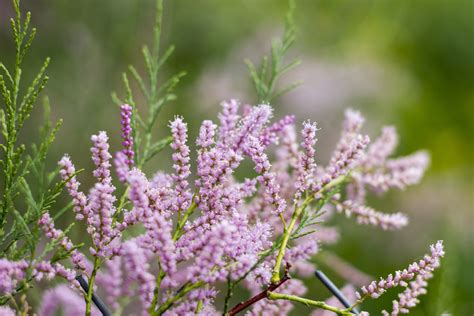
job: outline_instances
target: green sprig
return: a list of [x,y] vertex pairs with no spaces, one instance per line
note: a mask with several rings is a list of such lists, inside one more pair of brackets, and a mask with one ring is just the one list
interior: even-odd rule
[[[19,137],[49,79],[46,73],[50,60],[46,58],[41,68],[28,85],[22,85],[23,72],[22,68],[23,62],[32,44],[36,34],[36,29],[30,27],[31,15],[28,11],[24,18],[21,13],[19,0],[13,0],[15,15],[10,21],[15,51],[15,61],[11,68],[0,62],[0,130],[2,141],[0,145],[0,170],[2,181],[0,203],[0,252],[2,257],[12,260],[27,259],[30,263],[34,260],[38,244],[41,238],[37,222],[42,214],[52,208],[67,181],[56,181],[59,170],[47,171],[46,160],[50,148],[62,124],[61,120],[53,123],[50,119],[50,107],[48,99],[44,98],[44,122],[39,129],[39,142],[20,143]],[[25,292],[29,289],[28,276],[14,294],[19,294]],[[2,296],[0,302],[6,302],[9,298]]]
[[295,82],[277,91],[277,83],[282,76],[300,64],[301,60],[294,60],[285,64],[285,58],[288,51],[295,41],[295,37],[296,29],[294,19],[295,4],[294,0],[289,0],[289,9],[286,16],[284,31],[283,35],[281,39],[274,39],[271,46],[270,59],[267,55],[263,56],[259,67],[255,66],[249,59],[245,60],[258,97],[258,103],[270,103],[275,99],[299,86],[301,82]]
[[[147,45],[143,45],[142,52],[144,59],[147,79],[145,80],[133,65],[128,66],[128,73],[123,73],[122,78],[125,89],[125,96],[122,100],[115,92],[112,95],[113,100],[119,105],[126,103],[133,107],[131,121],[136,163],[137,167],[141,167],[150,160],[167,145],[172,141],[169,137],[156,141],[152,140],[152,133],[158,116],[163,106],[177,98],[174,92],[175,87],[186,74],[185,72],[180,72],[159,83],[161,69],[168,60],[174,51],[174,46],[171,46],[162,52],[160,47],[162,26],[163,4],[163,0],[157,0],[155,25],[153,29],[153,40],[151,46],[151,50]],[[134,79],[146,101],[146,118],[141,114],[135,101],[134,95],[130,85],[129,74]]]

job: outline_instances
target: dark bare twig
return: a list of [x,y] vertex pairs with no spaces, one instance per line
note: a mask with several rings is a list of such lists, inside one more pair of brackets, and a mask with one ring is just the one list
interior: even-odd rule
[[226,315],[227,316],[231,316],[235,315],[245,309],[259,301],[267,297],[268,293],[273,291],[280,287],[281,285],[290,279],[289,272],[291,265],[288,263],[286,264],[284,277],[276,284],[271,284],[268,288],[258,294],[247,300],[238,304],[231,309]]

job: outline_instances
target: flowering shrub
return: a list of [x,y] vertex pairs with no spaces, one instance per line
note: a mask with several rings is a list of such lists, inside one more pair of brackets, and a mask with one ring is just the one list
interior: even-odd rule
[[[157,90],[157,73],[170,51],[159,57],[160,18],[155,31],[155,41],[151,51],[145,47],[144,53],[149,76],[148,86],[132,66],[131,71],[146,98],[149,110],[146,120],[137,110],[126,74],[124,78],[127,93],[125,101],[119,99],[123,148],[112,155],[107,132],[101,131],[91,137],[94,184],[87,193],[80,185],[73,157],[64,155],[59,162],[60,181],[51,189],[42,191],[37,200],[29,192],[28,172],[38,172],[55,133],[55,128],[40,147],[34,147],[40,156],[21,161],[23,146],[16,147],[17,136],[42,86],[43,69],[21,104],[17,106],[21,59],[31,43],[32,37],[22,47],[28,28],[29,14],[22,25],[18,2],[14,2],[18,16],[12,22],[19,55],[13,77],[2,63],[7,82],[0,75],[0,83],[6,108],[0,112],[4,139],[2,167],[6,176],[2,206],[2,224],[5,230],[9,211],[13,214],[11,232],[2,231],[3,257],[0,261],[0,291],[2,304],[9,304],[25,314],[30,310],[25,294],[35,281],[57,277],[65,279],[72,288],[59,284],[44,292],[38,311],[42,315],[53,315],[61,305],[67,315],[111,313],[122,314],[130,304],[139,304],[143,315],[236,314],[244,311],[249,315],[282,315],[290,311],[293,303],[300,303],[341,315],[353,315],[366,299],[379,297],[391,288],[398,287],[402,289],[390,312],[383,311],[384,316],[406,313],[418,303],[418,297],[426,292],[426,285],[444,254],[442,241],[438,241],[423,258],[404,269],[356,290],[349,285],[344,290],[353,300],[353,306],[341,306],[337,300],[314,300],[303,298],[307,288],[298,278],[312,275],[315,269],[311,260],[320,250],[320,244],[335,240],[333,228],[322,226],[323,217],[331,213],[343,213],[359,224],[387,230],[401,229],[408,224],[408,217],[401,213],[383,213],[366,205],[366,191],[382,193],[390,189],[402,189],[419,182],[429,162],[428,154],[421,151],[402,158],[390,158],[397,144],[397,136],[394,127],[384,127],[380,136],[372,142],[362,131],[364,119],[358,111],[346,110],[341,136],[327,165],[317,164],[316,138],[320,132],[315,122],[305,121],[300,128],[292,115],[274,120],[272,107],[266,102],[279,95],[272,90],[279,75],[297,63],[282,66],[281,59],[293,40],[293,29],[288,27],[281,45],[274,44],[271,72],[258,71],[249,63],[261,105],[239,105],[237,100],[224,101],[217,120],[203,120],[195,142],[188,140],[188,129],[184,117],[175,117],[169,125],[172,136],[153,143],[151,130],[162,105],[174,99],[172,89],[182,75],[178,74]],[[57,228],[54,223],[63,212],[74,212],[76,221],[83,221],[87,231],[81,244],[75,244],[68,236],[68,231]],[[173,171],[145,175],[143,165],[169,143],[172,150]],[[246,287],[252,295],[249,299],[230,308],[230,299],[236,286]],[[70,207],[58,212],[51,206],[64,186],[71,200]],[[253,165],[253,175],[242,179],[236,172],[246,160]],[[21,213],[15,190],[28,198],[28,211]],[[191,147],[195,145],[197,158],[195,168],[191,164]],[[2,315],[15,314],[9,307],[1,307]],[[54,180],[54,173],[47,176],[48,184]],[[47,238],[46,243],[40,243],[42,234]],[[264,59],[264,70],[269,60]]]

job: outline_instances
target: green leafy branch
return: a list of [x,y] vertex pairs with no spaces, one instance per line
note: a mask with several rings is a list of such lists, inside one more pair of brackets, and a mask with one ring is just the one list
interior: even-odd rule
[[[159,74],[163,66],[172,54],[175,46],[171,46],[162,52],[160,47],[162,26],[163,6],[163,0],[157,0],[156,5],[156,18],[153,30],[153,39],[151,48],[146,45],[143,46],[142,51],[145,63],[146,75],[146,80],[142,77],[134,66],[129,65],[128,72],[122,73],[122,79],[125,89],[125,97],[121,99],[116,92],[112,93],[112,98],[117,105],[128,104],[132,107],[131,123],[135,160],[136,166],[140,168],[157,154],[164,148],[171,143],[172,138],[168,137],[155,141],[152,137],[152,133],[159,113],[164,105],[176,99],[174,92],[176,86],[185,73],[181,72],[172,76],[164,81],[160,81]],[[85,294],[86,306],[86,315],[91,315],[92,297],[96,273],[101,267],[102,262],[96,258],[89,280],[89,291]],[[129,75],[133,78],[145,100],[145,104],[146,110],[144,114],[140,112],[131,87]],[[117,214],[120,214],[126,203],[126,198],[128,189],[125,189],[120,199]],[[114,217],[115,222],[118,217]],[[159,275],[163,275],[161,270]]]
[[[180,72],[172,76],[161,83],[159,81],[159,72],[172,54],[175,46],[171,46],[162,52],[160,46],[162,26],[163,6],[163,0],[157,0],[155,25],[153,29],[153,38],[151,49],[146,45],[143,46],[142,53],[144,58],[147,75],[147,81],[142,77],[134,66],[129,65],[128,72],[123,73],[122,78],[125,89],[125,97],[123,100],[118,97],[116,93],[111,94],[113,99],[119,105],[126,103],[132,106],[132,135],[134,139],[134,149],[137,167],[141,167],[171,142],[171,138],[169,137],[153,142],[152,134],[158,115],[165,104],[176,99],[174,92],[175,87],[186,73]],[[129,79],[129,74],[133,77],[146,101],[147,114],[145,119],[139,112],[134,98]]]
[[4,142],[0,146],[3,156],[0,162],[4,176],[3,192],[0,207],[0,226],[4,225],[8,211],[13,207],[13,201],[16,195],[14,188],[17,184],[21,176],[19,176],[20,169],[23,164],[23,155],[26,148],[25,144],[18,144],[18,137],[23,126],[27,118],[29,117],[38,96],[45,86],[49,78],[44,74],[49,63],[49,58],[46,59],[40,70],[26,90],[23,96],[20,95],[20,85],[22,74],[22,70],[21,66],[24,58],[31,45],[36,33],[36,28],[30,29],[31,14],[28,12],[23,22],[19,6],[19,0],[14,0],[13,3],[16,14],[16,17],[11,19],[11,26],[13,34],[16,52],[13,72],[10,72],[4,64],[0,62],[0,87],[3,104],[0,110],[0,116],[1,132]]
[[[47,171],[46,160],[49,150],[62,124],[61,120],[54,123],[50,120],[50,107],[48,99],[44,97],[44,121],[38,133],[40,140],[36,143],[23,144],[19,141],[19,137],[48,80],[46,73],[50,58],[45,59],[42,66],[29,84],[23,86],[22,81],[23,73],[22,69],[24,59],[32,44],[36,34],[36,29],[30,27],[31,15],[29,11],[23,18],[21,13],[19,0],[13,0],[15,15],[11,20],[11,26],[15,51],[15,58],[12,67],[8,67],[0,61],[0,130],[2,141],[0,145],[0,170],[2,181],[0,185],[0,256],[13,260],[24,259],[33,262],[41,236],[37,222],[42,214],[52,208],[67,181],[56,181],[58,170]],[[32,275],[27,275],[14,293],[18,294],[27,291],[30,287],[28,282]],[[12,299],[5,297],[0,297],[0,304]],[[60,216],[69,205],[54,217]],[[58,258],[66,254],[60,254]]]
[[295,4],[294,0],[289,0],[289,9],[286,16],[284,31],[282,39],[274,39],[272,42],[270,59],[266,54],[262,59],[260,63],[260,67],[256,67],[249,59],[245,60],[249,70],[258,98],[259,103],[268,103],[299,86],[302,82],[301,81],[295,82],[277,91],[277,84],[279,79],[285,74],[300,64],[301,60],[294,60],[288,63],[283,62],[290,47],[294,44],[296,29],[294,19]]
[[[283,62],[288,51],[294,43],[296,30],[294,19],[295,4],[294,0],[289,0],[289,8],[286,16],[283,37],[280,39],[274,39],[271,48],[271,59],[266,55],[263,56],[258,68],[248,59],[245,60],[249,70],[251,78],[255,87],[259,103],[268,103],[299,86],[302,82],[296,82],[276,91],[278,80],[285,74],[300,64],[300,60],[294,60],[288,63]],[[226,314],[229,307],[230,298],[233,296],[233,290],[238,284],[270,255],[274,254],[277,249],[281,247],[284,238],[281,235],[273,244],[271,248],[260,256],[258,262],[247,271],[242,278],[233,281],[229,278],[227,284],[227,291],[224,300],[224,314]],[[290,240],[296,239],[314,231],[305,231],[306,228],[317,223],[316,219],[319,215],[320,206],[313,212],[309,212],[304,208],[303,216],[298,226],[293,233],[286,237]],[[286,249],[288,240],[286,240],[284,248]]]

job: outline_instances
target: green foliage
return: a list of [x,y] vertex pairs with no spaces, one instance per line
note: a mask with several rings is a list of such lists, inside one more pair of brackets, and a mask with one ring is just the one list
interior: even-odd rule
[[159,71],[172,54],[174,50],[174,46],[170,46],[162,53],[160,47],[162,25],[163,5],[163,0],[157,0],[157,8],[155,25],[153,31],[153,40],[151,49],[146,45],[143,46],[142,51],[145,63],[145,67],[147,72],[147,83],[139,73],[134,66],[130,65],[128,70],[136,82],[146,101],[147,115],[146,119],[139,113],[130,84],[129,78],[127,73],[123,73],[123,81],[125,88],[125,97],[122,101],[115,92],[112,95],[113,100],[119,105],[126,103],[132,106],[132,133],[134,140],[134,148],[136,164],[139,167],[151,159],[167,145],[172,141],[169,137],[155,142],[152,139],[152,132],[158,115],[163,106],[171,101],[175,100],[176,96],[173,92],[180,80],[185,74],[185,72],[179,72],[163,82],[159,84]]
[[[58,170],[46,171],[46,160],[48,152],[62,124],[61,120],[54,123],[50,120],[50,107],[48,99],[44,97],[44,121],[39,130],[39,142],[26,144],[20,143],[19,138],[24,126],[48,80],[45,73],[50,59],[46,58],[42,66],[30,84],[25,87],[21,85],[22,74],[22,63],[35,37],[36,29],[30,27],[31,13],[27,13],[24,20],[19,7],[20,1],[14,0],[13,4],[16,16],[10,20],[15,47],[15,62],[11,68],[0,62],[0,81],[1,99],[0,118],[2,141],[0,145],[0,163],[2,176],[0,210],[0,256],[13,260],[27,259],[31,262],[35,257],[37,246],[40,240],[39,228],[37,222],[43,213],[50,210],[64,187],[67,181],[56,181]],[[17,292],[25,291],[30,287],[23,284],[17,289]],[[0,303],[5,301],[6,297],[0,297]]]
[[301,214],[301,218],[297,226],[290,237],[290,240],[294,240],[308,235],[317,231],[316,225],[323,223],[324,221],[319,218],[326,212],[322,208],[335,196],[333,195],[339,194],[348,177],[346,178],[332,188],[326,191],[324,191],[320,199],[314,203],[312,207],[305,208]]
[[299,60],[294,60],[288,63],[284,62],[285,56],[289,49],[293,44],[295,40],[295,29],[294,17],[295,5],[294,0],[289,0],[289,8],[286,17],[284,32],[282,39],[274,39],[271,48],[271,56],[270,58],[266,55],[262,58],[259,69],[248,59],[245,60],[249,70],[251,78],[255,87],[258,97],[259,103],[267,103],[271,102],[278,97],[292,90],[301,84],[301,82],[295,82],[280,90],[276,90],[278,81],[283,75],[297,66],[301,63]]

